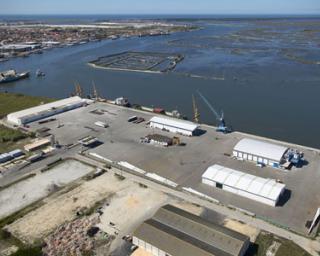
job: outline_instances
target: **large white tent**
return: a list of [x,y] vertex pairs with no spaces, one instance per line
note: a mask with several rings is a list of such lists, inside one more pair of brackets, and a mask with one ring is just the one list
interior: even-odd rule
[[259,177],[238,171],[219,165],[213,165],[206,170],[202,176],[202,183],[228,191],[260,202],[266,204],[273,206],[277,206],[276,205],[285,189],[285,185],[277,182],[273,179],[267,179]]
[[8,122],[17,125],[22,125],[28,123],[48,117],[54,115],[73,109],[80,107],[86,104],[88,101],[77,96],[72,97],[60,100],[50,103],[30,108],[9,114],[7,117]]
[[275,167],[279,167],[283,161],[284,155],[289,148],[282,146],[266,142],[248,138],[244,138],[237,143],[233,150],[233,156],[237,158],[255,162],[261,163]]
[[198,128],[198,125],[189,121],[179,120],[170,118],[164,118],[156,116],[150,119],[150,127],[153,128],[164,129],[174,133],[177,133],[182,134],[188,136],[192,136],[197,128]]

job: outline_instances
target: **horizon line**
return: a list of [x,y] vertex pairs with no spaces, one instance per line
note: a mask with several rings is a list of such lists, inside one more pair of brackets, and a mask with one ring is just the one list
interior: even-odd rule
[[316,15],[320,15],[320,11],[319,13],[8,13],[0,13],[0,15],[5,15],[9,16],[18,15],[54,15],[56,16],[69,15],[117,15],[121,16],[128,15],[180,15],[199,15],[203,16],[208,15],[206,16],[215,15],[223,16],[222,15],[226,16],[231,15],[246,15],[250,16],[259,15],[268,15],[283,16],[290,15],[294,16],[305,15],[309,16]]

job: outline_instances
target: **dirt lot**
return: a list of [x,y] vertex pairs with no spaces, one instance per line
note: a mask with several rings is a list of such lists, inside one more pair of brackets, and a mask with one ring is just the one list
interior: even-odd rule
[[110,200],[110,204],[102,209],[103,213],[100,218],[101,223],[97,225],[103,231],[109,234],[115,235],[115,239],[112,244],[110,250],[112,251],[122,246],[123,244],[122,237],[129,234],[132,234],[135,229],[145,220],[152,217],[157,210],[162,206],[166,204],[175,201],[164,194],[158,191],[148,188],[143,188],[133,182],[131,186],[116,193]]
[[[77,212],[86,210],[90,214],[92,213],[91,209],[98,207],[97,202],[101,203],[102,207],[101,209],[103,213],[101,217],[101,222],[99,226],[104,232],[104,229],[114,235],[115,229],[110,229],[109,226],[110,221],[115,223],[118,231],[125,234],[133,229],[145,219],[152,215],[155,210],[163,204],[168,202],[168,196],[160,192],[155,191],[151,189],[142,187],[128,179],[123,180],[116,176],[112,172],[108,172],[92,180],[85,182],[72,190],[57,196],[52,196],[46,199],[46,204],[6,227],[8,231],[21,240],[27,243],[33,243],[47,236],[63,224],[72,221],[77,218]],[[104,203],[109,206],[103,207]]]
[[58,187],[63,186],[83,176],[92,171],[93,171],[93,167],[89,166],[77,161],[73,160],[68,160],[62,163],[43,173],[39,173],[35,176],[28,179],[15,184],[1,191],[0,192],[0,219],[1,219],[23,208],[40,199],[46,197],[50,193],[54,191]]
[[225,227],[238,232],[242,234],[246,235],[251,238],[250,239],[251,242],[255,242],[260,232],[260,230],[249,225],[235,220],[229,219],[225,219],[224,224]]

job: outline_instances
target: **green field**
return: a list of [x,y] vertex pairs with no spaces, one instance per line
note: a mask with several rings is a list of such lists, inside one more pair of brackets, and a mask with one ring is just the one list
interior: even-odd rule
[[4,126],[0,125],[0,153],[3,153],[7,151],[11,150],[15,148],[20,148],[22,140],[27,138],[29,136],[28,135],[21,132],[21,131],[8,128]]
[[0,118],[2,118],[6,116],[6,115],[10,113],[28,108],[53,101],[54,100],[44,97],[40,97],[28,96],[21,94],[5,93],[1,93],[0,91]]
[[265,256],[268,249],[271,245],[272,245],[273,241],[279,242],[281,244],[275,255],[276,256],[311,256],[310,254],[294,243],[288,240],[276,237],[270,234],[264,233],[262,231],[258,237],[255,243],[255,247],[253,252],[249,253],[250,255],[255,256]]
[[[28,96],[20,94],[4,93],[0,93],[0,119],[5,117],[6,115],[10,113],[28,108],[53,101],[52,99],[41,97]],[[22,148],[24,140],[27,140],[28,135],[21,132],[21,131],[8,128],[0,124],[0,153],[6,152],[15,148]]]

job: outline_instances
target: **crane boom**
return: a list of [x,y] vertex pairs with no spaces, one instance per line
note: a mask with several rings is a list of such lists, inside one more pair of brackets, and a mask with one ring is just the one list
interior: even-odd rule
[[199,123],[199,120],[200,114],[197,107],[194,95],[192,95],[193,110],[194,114],[193,121],[197,123]]
[[219,121],[221,118],[218,113],[213,107],[207,99],[202,95],[200,91],[197,91],[197,92],[199,95],[209,108],[214,114]]

